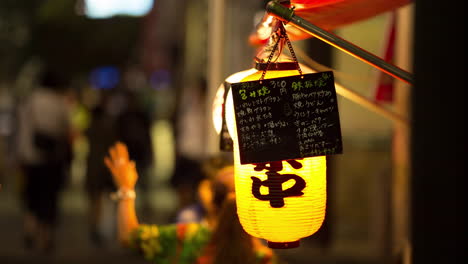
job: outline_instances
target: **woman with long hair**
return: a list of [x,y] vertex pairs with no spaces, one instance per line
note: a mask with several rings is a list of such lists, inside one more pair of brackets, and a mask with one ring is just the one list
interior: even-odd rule
[[118,238],[123,245],[134,249],[143,254],[145,258],[155,263],[200,264],[272,264],[277,263],[276,257],[271,250],[263,245],[260,240],[249,235],[244,231],[237,216],[234,192],[233,167],[229,166],[219,170],[213,177],[201,182],[199,188],[199,196],[205,210],[205,215],[202,221],[198,223],[182,223],[163,226],[140,224],[135,211],[135,195],[134,187],[138,178],[134,162],[130,160],[126,146],[118,141],[109,151],[109,156],[105,158],[105,163],[111,172],[118,190],[114,197],[118,200]]

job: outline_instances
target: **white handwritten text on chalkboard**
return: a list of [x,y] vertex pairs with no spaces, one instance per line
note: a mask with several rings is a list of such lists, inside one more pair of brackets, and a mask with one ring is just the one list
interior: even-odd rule
[[242,164],[301,158],[314,156],[338,154],[342,152],[342,146],[339,116],[333,75],[332,71],[313,74],[307,74],[300,76],[293,76],[271,79],[230,84],[232,88],[238,135],[238,141]]

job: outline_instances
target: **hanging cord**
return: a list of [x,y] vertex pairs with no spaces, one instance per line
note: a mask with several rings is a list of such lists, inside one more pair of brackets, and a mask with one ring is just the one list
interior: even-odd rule
[[301,69],[297,58],[294,51],[290,40],[284,27],[283,23],[280,23],[279,28],[279,36],[277,31],[273,34],[278,35],[278,38],[271,51],[267,61],[265,69],[264,69],[260,78],[260,82],[265,79],[264,78],[268,69],[269,69],[270,64],[276,50],[277,50],[282,38],[284,38],[285,39],[288,46],[288,47],[298,71],[301,76],[301,78],[303,78],[303,74]]
[[298,71],[301,76],[301,78],[303,78],[303,74],[301,69],[299,63],[292,46],[291,42],[283,25],[282,23],[279,30],[283,33],[282,34],[286,40],[286,42],[288,46],[290,52],[297,67]]
[[[278,46],[281,41],[281,40],[283,37],[281,33],[278,37],[278,38],[271,51],[267,61],[265,69],[264,69],[260,78],[260,82],[261,84],[263,79],[264,81],[264,78],[268,69],[275,52],[277,50]],[[278,34],[276,31],[274,34]]]
[[329,67],[322,64],[309,57],[304,50],[297,46],[296,45],[295,50],[297,53],[298,58],[302,60],[305,64],[318,72],[327,71],[332,71],[334,72],[334,76],[343,80],[344,81],[350,81],[362,83],[366,84],[374,81],[374,78],[373,78],[366,76],[356,76],[352,74],[340,71],[335,68]]
[[[402,125],[405,129],[409,128],[408,116],[396,113],[373,101],[362,95],[340,84],[335,82],[336,93],[345,98],[370,111],[380,115],[398,124]],[[299,54],[299,56],[303,58],[306,65],[319,72],[322,71],[334,71],[334,76],[342,76],[343,79],[351,80],[356,78],[351,78],[345,74],[341,73],[336,74],[335,70],[322,65],[312,59],[304,52],[300,48],[296,48]]]

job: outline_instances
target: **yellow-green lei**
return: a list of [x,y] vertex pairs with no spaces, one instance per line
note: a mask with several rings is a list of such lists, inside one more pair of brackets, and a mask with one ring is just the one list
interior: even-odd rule
[[[173,260],[177,258],[179,264],[192,264],[201,253],[202,250],[209,240],[212,233],[205,227],[195,223],[187,224],[184,229],[185,231],[180,241],[177,234],[177,225],[167,225],[163,226],[151,225],[140,225],[137,229],[133,231],[130,237],[130,246],[135,249],[143,253],[144,257],[154,263],[163,264],[171,264]],[[180,252],[176,252],[179,248]]]

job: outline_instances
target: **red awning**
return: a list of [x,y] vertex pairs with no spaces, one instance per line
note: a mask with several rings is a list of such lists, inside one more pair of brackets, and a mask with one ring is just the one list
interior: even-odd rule
[[[295,14],[315,25],[329,31],[336,29],[342,26],[370,18],[388,11],[396,9],[412,2],[411,0],[291,0],[291,5],[295,7]],[[265,23],[260,23],[256,29],[249,38],[249,42],[253,45],[258,45],[263,44],[269,39],[261,36],[260,32],[264,32]],[[286,27],[290,40],[296,40],[305,39],[312,36],[293,26],[288,24]],[[267,21],[268,15],[266,13],[262,21],[263,22]]]

